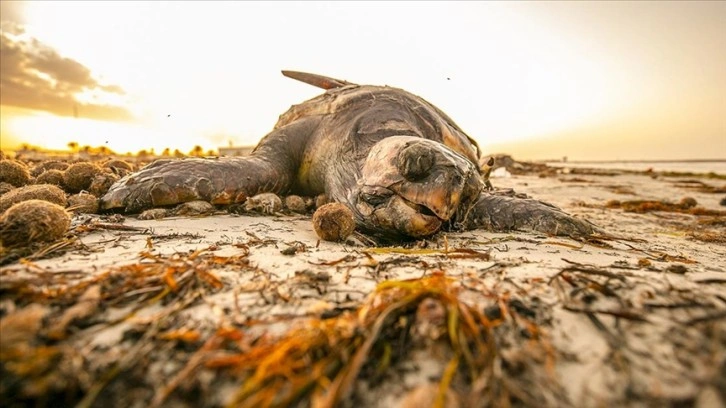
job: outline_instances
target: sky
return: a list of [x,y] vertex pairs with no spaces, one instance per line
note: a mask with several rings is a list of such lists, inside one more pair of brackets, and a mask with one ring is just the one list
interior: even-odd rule
[[442,109],[489,153],[507,153],[524,160],[559,159],[566,156],[571,160],[726,159],[726,2],[428,2],[129,2],[1,1],[0,6],[0,148],[9,151],[24,143],[49,149],[67,149],[68,142],[107,147],[119,153],[168,148],[189,152],[196,144],[207,150],[230,145],[253,145],[272,129],[278,117],[292,105],[321,94],[321,90],[281,76],[280,69],[312,72],[358,83],[400,87],[420,96]]

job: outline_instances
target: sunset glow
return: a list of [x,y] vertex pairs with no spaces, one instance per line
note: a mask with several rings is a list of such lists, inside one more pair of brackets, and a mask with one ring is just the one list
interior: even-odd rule
[[575,159],[673,159],[726,158],[726,2],[528,2],[516,3],[464,2],[379,3],[319,2],[2,2],[1,149],[14,149],[24,143],[50,149],[65,149],[71,140],[82,145],[105,146],[119,153],[168,148],[188,151],[197,144],[207,150],[229,145],[254,145],[289,106],[319,94],[319,90],[280,76],[280,69],[309,71],[361,83],[397,86],[421,96],[443,109],[488,151],[510,153],[522,159],[568,158]]

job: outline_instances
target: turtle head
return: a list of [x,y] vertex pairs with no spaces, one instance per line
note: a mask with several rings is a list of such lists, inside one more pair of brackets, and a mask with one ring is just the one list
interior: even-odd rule
[[414,237],[419,238],[431,235],[452,219],[462,207],[467,207],[478,197],[483,185],[477,166],[466,158],[438,142],[410,136],[394,136],[383,139],[372,147],[362,168],[361,176],[353,193],[352,202],[359,226],[366,232],[386,238]]

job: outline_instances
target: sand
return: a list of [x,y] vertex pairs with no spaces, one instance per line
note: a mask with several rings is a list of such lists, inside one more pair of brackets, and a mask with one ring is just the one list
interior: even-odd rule
[[[261,367],[275,352],[275,346],[257,357],[254,372],[241,362],[262,344],[285,344],[286,334],[352,315],[349,325],[365,316],[358,307],[374,307],[387,299],[375,289],[381,282],[447,276],[458,302],[490,318],[485,333],[489,351],[479,382],[469,380],[461,362],[459,375],[446,374],[455,356],[447,335],[431,334],[446,329],[446,317],[432,330],[414,311],[387,322],[382,335],[406,333],[407,339],[389,338],[389,355],[375,347],[338,406],[431,406],[442,384],[451,379],[445,406],[499,406],[507,402],[517,406],[723,406],[726,399],[726,246],[724,239],[723,193],[705,192],[703,184],[723,190],[724,180],[693,177],[652,177],[646,174],[619,173],[614,175],[562,174],[540,177],[536,174],[493,178],[495,187],[508,187],[557,205],[572,214],[586,218],[622,239],[584,242],[528,232],[495,233],[480,231],[441,234],[413,245],[373,249],[354,237],[345,243],[319,242],[308,215],[255,216],[220,214],[141,221],[131,216],[116,220],[94,215],[76,215],[73,230],[75,238],[51,251],[48,259],[29,259],[4,265],[0,273],[0,345],[2,349],[1,406],[19,406],[23,404],[138,407],[173,406],[266,405],[260,394],[274,383],[250,380],[285,367]],[[670,212],[634,213],[604,206],[609,200],[678,200],[692,196],[700,207],[723,214],[707,216]],[[300,404],[324,406],[320,397],[331,384],[320,380],[314,388],[317,400],[305,393],[293,399]],[[311,366],[323,356],[312,353],[305,357]],[[305,370],[289,366],[288,379]],[[343,366],[354,360],[342,358]]]

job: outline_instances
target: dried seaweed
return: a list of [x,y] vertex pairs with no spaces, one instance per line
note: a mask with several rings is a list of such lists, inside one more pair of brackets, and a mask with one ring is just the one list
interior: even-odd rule
[[83,245],[74,237],[68,237],[52,243],[33,243],[29,246],[9,248],[0,248],[0,266],[6,265],[23,260],[33,261],[34,260],[47,259],[63,255],[70,250]]
[[418,255],[442,255],[451,259],[474,259],[489,260],[490,256],[489,251],[485,252],[467,248],[457,248],[451,249],[447,248],[441,249],[419,248],[384,247],[366,249],[364,252],[371,254],[395,254]]
[[719,187],[714,186],[703,182],[699,180],[688,179],[686,180],[680,180],[674,181],[675,187],[687,189],[694,190],[698,192],[709,194],[717,194],[726,193],[726,185]]
[[[33,272],[27,273],[20,269],[5,271],[0,289],[0,299],[13,301],[20,309],[15,314],[41,306],[49,323],[46,327],[31,328],[24,337],[2,337],[6,341],[0,353],[0,395],[16,394],[16,401],[30,401],[41,402],[45,396],[58,396],[59,401],[76,399],[81,396],[77,406],[91,406],[104,389],[118,379],[119,374],[131,369],[157,346],[157,341],[194,343],[201,337],[200,333],[185,327],[163,329],[173,315],[195,303],[207,292],[213,292],[222,288],[223,282],[213,271],[218,268],[249,270],[246,251],[228,257],[218,256],[205,248],[194,252],[159,255],[143,252],[138,263],[115,267],[93,276],[74,271],[43,272],[27,262],[23,265]],[[76,350],[64,344],[54,345],[56,341],[63,340],[87,319],[104,320],[102,311],[114,306],[131,305],[131,311],[120,317],[106,322],[112,325],[124,321],[138,309],[154,302],[164,307],[143,331],[133,347],[125,353],[122,359],[95,376],[78,378],[84,359]],[[2,318],[4,326],[8,321],[12,314]]]
[[[210,353],[204,361],[204,367],[232,371],[243,380],[229,406],[288,406],[308,401],[313,407],[330,407],[355,397],[353,383],[362,377],[373,383],[406,358],[406,353],[423,333],[428,333],[428,341],[443,341],[453,353],[441,375],[438,397],[441,402],[448,390],[454,387],[472,401],[490,401],[531,400],[533,406],[543,402],[542,397],[531,390],[521,389],[494,366],[500,363],[494,331],[503,321],[491,321],[484,312],[460,302],[458,285],[440,272],[421,279],[402,281],[388,281],[381,283],[364,304],[353,311],[344,311],[331,318],[310,320],[279,338],[264,336],[252,343],[236,341],[237,352]],[[217,333],[217,340],[205,344],[222,344],[233,332],[238,340],[245,337],[244,331]],[[441,315],[422,312],[421,305],[427,301],[441,306]],[[540,336],[535,326],[529,325],[531,339]],[[519,316],[505,305],[504,316]],[[392,354],[393,348],[401,353]]]
[[711,210],[701,207],[696,206],[695,200],[685,198],[677,203],[665,201],[645,200],[635,200],[623,201],[613,200],[609,201],[605,204],[605,208],[616,209],[622,209],[626,212],[645,213],[658,211],[665,212],[671,212],[688,214],[700,216],[708,215],[713,216],[726,216],[726,211],[716,210]]

